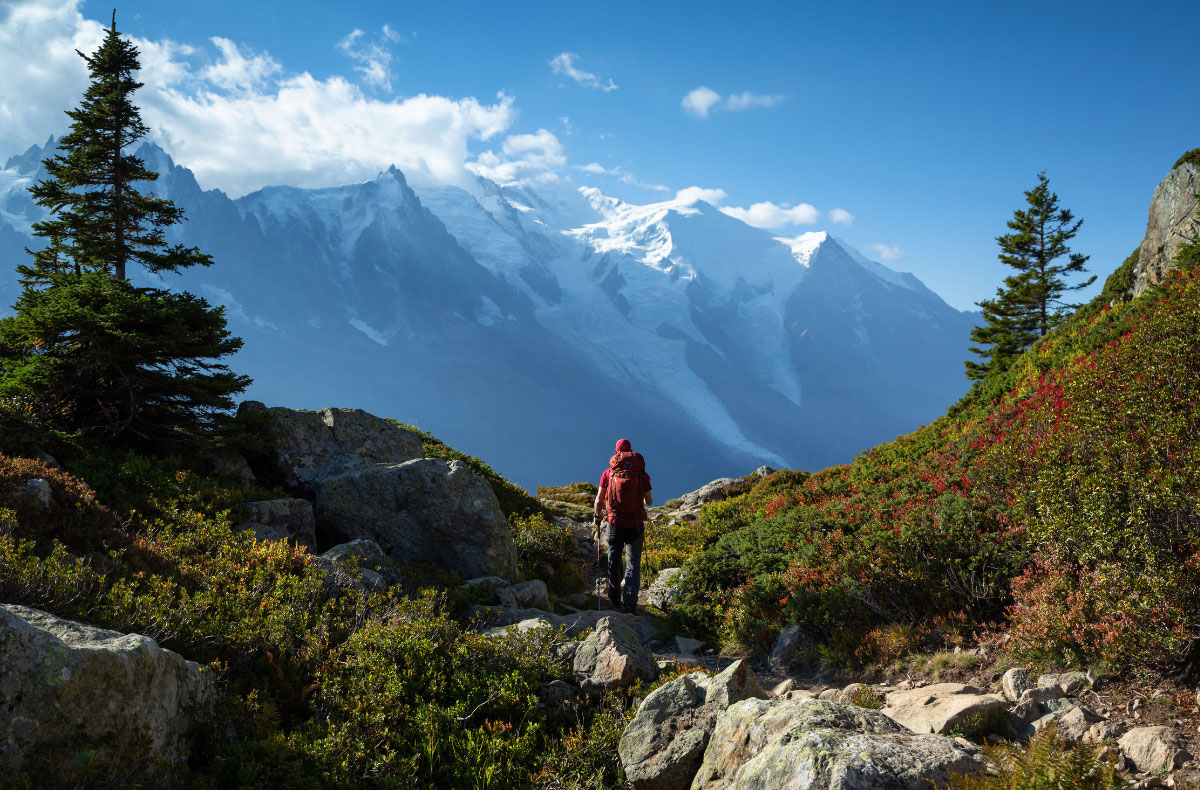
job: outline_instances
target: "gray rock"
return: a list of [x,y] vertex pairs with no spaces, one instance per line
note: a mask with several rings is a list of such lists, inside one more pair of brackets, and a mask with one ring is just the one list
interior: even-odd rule
[[1082,741],[1085,735],[1093,725],[1101,721],[1102,718],[1083,706],[1076,706],[1057,717],[1057,733],[1065,745],[1073,746]]
[[484,590],[487,603],[497,605],[505,609],[514,610],[525,608],[540,608],[538,607],[521,607],[516,591],[509,584],[506,580],[497,576],[486,576],[467,580],[463,586],[470,590]]
[[326,571],[326,585],[333,587],[348,587],[357,586],[358,582],[343,569],[347,564],[359,570],[362,587],[368,590],[382,592],[400,580],[391,562],[375,542],[367,539],[361,539],[335,546],[317,557],[315,562]]
[[247,484],[255,482],[255,476],[245,457],[239,452],[231,448],[218,448],[209,452],[206,456],[209,466],[215,474],[221,477],[237,480]]
[[1046,709],[1037,701],[1032,699],[1028,699],[1016,704],[1010,711],[1010,715],[1016,725],[1023,726],[1033,725],[1031,724],[1046,714]]
[[696,655],[705,644],[703,641],[683,636],[676,636],[675,642],[677,651],[682,654],[689,654]]
[[629,625],[622,620],[612,617],[605,617],[597,622],[595,630],[581,643],[573,661],[572,670],[585,692],[596,692],[627,687],[638,681],[652,681],[658,677],[658,668],[652,655]]
[[946,734],[956,729],[964,729],[978,735],[1006,730],[1009,720],[1006,700],[1000,695],[982,693],[974,687],[953,683],[942,683],[915,689],[889,692],[886,697],[886,705],[880,712],[916,733]]
[[539,690],[539,706],[545,714],[553,715],[567,709],[573,708],[579,699],[579,690],[565,681],[555,680],[543,685]]
[[543,581],[535,579],[514,586],[513,588],[518,603],[521,608],[531,608],[550,609],[548,588]]
[[773,474],[776,470],[771,467],[765,465],[757,468],[752,472],[752,476],[760,478],[764,478]]
[[1200,192],[1200,169],[1195,164],[1185,163],[1170,171],[1155,189],[1148,214],[1146,233],[1139,249],[1139,259],[1135,268],[1132,296],[1140,296],[1151,285],[1161,282],[1165,275],[1175,267],[1174,259],[1180,248],[1190,238],[1200,233],[1200,219],[1196,215],[1197,205],[1195,195]]
[[1001,685],[1003,693],[1010,701],[1018,702],[1026,690],[1037,687],[1031,672],[1028,668],[1018,667],[1007,670],[1001,678]]
[[490,628],[480,632],[484,635],[493,637],[502,636],[507,636],[512,633],[526,633],[532,631],[546,630],[548,631],[553,629],[553,625],[544,617],[537,617],[521,620],[514,624]]
[[768,660],[769,665],[778,672],[787,672],[792,668],[803,650],[811,645],[813,641],[811,636],[798,625],[794,624],[784,628],[776,639],[771,653]]
[[700,769],[691,786],[695,790],[732,790],[736,788],[788,788],[792,790],[861,790],[868,788],[925,790],[933,784],[945,785],[953,772],[977,772],[983,768],[980,752],[945,737],[913,734],[878,712],[826,701],[808,700],[769,701],[749,699],[734,704],[719,715]]
[[817,699],[824,701],[836,701],[842,690],[835,688],[829,688],[823,690],[817,694]]
[[1092,745],[1098,745],[1111,740],[1116,740],[1128,730],[1122,723],[1114,721],[1100,721],[1089,728],[1082,738],[1082,742]]
[[710,482],[697,490],[683,495],[681,499],[684,507],[689,508],[697,507],[707,503],[724,499],[727,494],[727,489],[739,481],[732,478],[720,478]]
[[376,541],[394,562],[400,565],[429,563],[467,578],[492,575],[513,579],[517,570],[517,555],[507,521],[489,484],[472,473],[465,463],[457,460],[448,463],[440,459],[419,459],[392,466],[362,468],[317,480],[315,510],[319,526],[348,539],[369,538]]
[[855,696],[863,693],[869,691],[869,687],[862,683],[856,682],[848,685],[837,692],[833,699],[840,704],[846,705],[850,705],[854,704],[852,700]]
[[596,628],[601,620],[609,618],[621,620],[632,627],[637,624],[638,618],[618,612],[608,611],[587,610],[565,615],[555,614],[536,609],[503,609],[497,606],[473,606],[467,613],[468,618],[476,620],[476,628],[485,628],[512,625],[533,618],[544,619],[556,628],[561,628],[566,636],[575,636],[587,630]]
[[41,477],[28,480],[16,489],[16,495],[38,509],[45,510],[51,508],[54,504],[50,483]]
[[618,752],[630,784],[637,790],[669,790],[673,788],[687,788],[700,765],[718,715],[730,705],[743,699],[764,697],[756,677],[744,661],[739,660],[717,676],[711,677],[700,671],[681,676],[661,686],[646,697],[621,737]]
[[268,408],[253,400],[240,405],[239,415],[256,414],[264,417],[264,429],[274,444],[277,464],[288,486],[308,488],[320,479],[349,471],[379,465],[394,465],[425,457],[419,435],[359,409],[325,409],[318,411],[294,410],[281,407]]
[[43,745],[57,749],[56,757],[68,763],[74,754],[113,743],[144,746],[150,758],[163,761],[167,766],[180,764],[188,754],[186,735],[195,710],[207,703],[211,684],[198,665],[158,646],[154,640],[137,634],[123,634],[64,619],[28,607],[0,604],[0,735],[0,763],[19,771],[29,751]]
[[653,582],[641,595],[642,602],[647,606],[653,606],[664,611],[668,611],[673,608],[678,600],[682,587],[682,583],[684,576],[681,568],[669,568],[661,570]]
[[1037,685],[1038,689],[1060,689],[1063,695],[1070,695],[1086,689],[1091,686],[1085,673],[1077,671],[1044,674],[1038,677]]
[[1030,700],[1041,703],[1046,703],[1054,700],[1061,699],[1064,695],[1061,688],[1055,684],[1051,686],[1043,687],[1028,688],[1019,696],[1018,703],[1025,702]]
[[241,505],[239,509],[243,522],[234,530],[251,529],[259,540],[279,540],[290,539],[298,545],[311,549],[316,548],[316,522],[311,502],[300,498],[285,498],[281,499],[248,502]]
[[586,609],[591,605],[592,601],[591,597],[584,593],[572,593],[565,596],[562,600],[569,605],[578,609]]
[[1170,772],[1193,757],[1186,749],[1186,741],[1181,734],[1171,728],[1162,726],[1132,728],[1118,739],[1118,743],[1123,755],[1135,764],[1139,772],[1153,774]]

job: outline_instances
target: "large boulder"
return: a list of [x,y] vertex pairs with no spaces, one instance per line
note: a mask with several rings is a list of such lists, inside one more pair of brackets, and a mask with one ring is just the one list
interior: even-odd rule
[[980,753],[941,736],[913,734],[879,712],[825,701],[802,699],[771,701],[748,699],[734,704],[719,715],[701,766],[691,786],[692,790],[732,790],[736,788],[807,790],[859,790],[865,788],[892,790],[926,790],[932,785],[944,786],[954,772],[977,772],[983,769]]
[[1138,262],[1135,268],[1132,296],[1140,296],[1149,286],[1161,282],[1166,273],[1175,268],[1175,257],[1183,244],[1200,234],[1200,219],[1197,215],[1196,195],[1200,192],[1200,167],[1194,162],[1179,162],[1155,189],[1148,215],[1146,233],[1138,251]]
[[290,539],[298,545],[311,549],[316,548],[316,523],[312,504],[305,499],[297,498],[285,498],[280,499],[257,501],[244,503],[239,509],[242,521],[235,529],[240,530],[252,530],[258,540],[281,540]]
[[1173,770],[1192,758],[1186,747],[1186,741],[1181,734],[1169,727],[1161,726],[1151,726],[1131,729],[1119,738],[1118,743],[1123,755],[1133,762],[1141,773],[1165,773]]
[[626,728],[619,743],[618,751],[628,781],[635,790],[671,790],[689,787],[701,763],[718,715],[730,705],[743,699],[765,697],[754,674],[744,660],[739,660],[717,676],[696,672],[681,676],[657,688],[643,700],[634,718]]
[[511,579],[517,575],[517,554],[506,519],[488,482],[474,475],[464,462],[436,459],[415,459],[398,465],[361,468],[316,480],[315,510],[319,526],[340,539],[369,538],[377,542],[397,565],[429,564],[455,572],[464,579],[487,576]]
[[639,681],[652,681],[658,677],[658,667],[653,656],[630,626],[622,620],[614,617],[605,617],[599,620],[594,631],[580,644],[573,661],[572,670],[583,689],[589,693],[628,687]]
[[239,406],[239,415],[263,419],[263,428],[273,442],[276,463],[287,485],[305,490],[318,480],[353,469],[381,465],[393,465],[424,457],[422,441],[416,433],[358,409],[329,408],[318,411],[297,410],[280,407],[268,408],[256,401],[247,401]]
[[957,729],[964,733],[981,734],[1006,731],[1009,725],[1008,704],[1002,695],[984,694],[974,687],[955,683],[942,683],[919,688],[889,692],[886,696],[886,706],[879,712],[916,733],[946,734]]
[[144,757],[168,767],[181,763],[187,756],[187,732],[192,722],[192,712],[208,700],[211,684],[198,665],[158,646],[154,640],[137,634],[123,634],[67,620],[24,606],[0,604],[0,764],[19,770],[31,751],[50,752],[65,762],[86,751],[109,748]]

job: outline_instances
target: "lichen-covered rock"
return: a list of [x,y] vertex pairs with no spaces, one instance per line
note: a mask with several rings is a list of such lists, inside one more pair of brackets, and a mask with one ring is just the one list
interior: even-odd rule
[[641,595],[642,602],[647,606],[652,606],[668,612],[676,603],[682,590],[683,572],[681,568],[666,568],[659,572],[654,581]]
[[565,614],[556,614],[537,609],[507,609],[497,606],[473,606],[467,613],[469,619],[474,620],[477,628],[491,628],[512,625],[534,618],[544,619],[556,628],[562,628],[565,635],[575,636],[587,630],[596,628],[601,620],[608,618],[618,619],[633,627],[637,620],[634,616],[610,611],[586,610]]
[[1133,762],[1141,773],[1165,773],[1173,770],[1193,757],[1186,749],[1186,742],[1182,735],[1169,727],[1161,726],[1151,726],[1131,729],[1119,738],[1118,743],[1123,755]]
[[982,693],[974,687],[955,683],[942,683],[915,689],[890,692],[886,696],[886,705],[880,712],[916,733],[945,734],[956,728],[980,734],[1007,730],[1009,720],[1006,700],[1000,695]]
[[1001,686],[1004,695],[1012,702],[1018,702],[1026,690],[1036,687],[1036,683],[1030,670],[1024,667],[1017,667],[1006,670],[1001,679]]
[[195,709],[207,701],[211,684],[198,665],[158,646],[154,640],[137,634],[123,634],[64,619],[24,606],[0,604],[0,763],[19,770],[31,751],[51,749],[68,763],[73,755],[107,746],[134,752],[144,751],[146,757],[169,766],[181,762],[187,755],[186,735]]
[[273,442],[278,467],[287,485],[307,490],[319,479],[343,473],[352,469],[381,465],[394,465],[425,457],[422,442],[418,435],[391,422],[358,409],[329,408],[318,411],[296,410],[280,407],[268,408],[256,401],[247,401],[240,406],[238,415],[256,415],[264,421],[264,430]]
[[472,600],[484,602],[489,605],[497,605],[504,609],[513,610],[525,608],[541,608],[539,607],[521,607],[516,591],[506,580],[497,576],[486,576],[467,580],[463,585],[472,596]]
[[683,675],[663,685],[647,696],[622,735],[618,749],[628,782],[637,790],[670,790],[689,787],[700,765],[718,714],[730,705],[743,699],[765,697],[754,674],[744,661],[739,660],[718,675],[710,677],[701,671]]
[[311,549],[316,548],[316,523],[312,505],[309,501],[301,498],[283,498],[243,503],[239,509],[243,523],[234,528],[239,530],[246,529],[252,530],[258,540],[279,540],[290,539],[298,545]]
[[462,579],[493,575],[512,580],[518,571],[516,551],[506,519],[490,486],[459,460],[448,462],[438,459],[418,459],[392,466],[362,468],[317,480],[315,510],[319,527],[345,539],[368,538],[376,541],[395,564],[406,565],[427,563],[457,573]]
[[782,630],[776,640],[768,660],[771,667],[779,672],[786,672],[790,670],[798,659],[802,650],[812,644],[812,637],[798,625],[792,624]]
[[[327,586],[338,588],[359,586],[368,590],[382,592],[400,581],[400,576],[395,567],[375,542],[367,539],[360,539],[335,546],[317,557],[314,561],[327,573],[325,581]],[[344,569],[347,564],[358,569],[362,585]]]
[[692,790],[773,790],[780,787],[794,790],[864,790],[869,787],[885,790],[926,790],[932,783],[945,784],[952,772],[975,772],[983,769],[980,753],[943,736],[915,735],[878,712],[826,701],[808,700],[765,701],[751,698],[734,704],[719,715],[702,764],[692,784]]
[[1061,740],[1068,746],[1073,746],[1082,741],[1085,735],[1093,725],[1101,721],[1101,717],[1085,707],[1077,705],[1057,716],[1056,729]]
[[599,620],[594,631],[580,644],[573,661],[572,669],[582,688],[589,693],[628,687],[637,681],[651,681],[657,678],[659,670],[653,656],[630,626],[622,620],[609,616]]
[[1132,296],[1140,296],[1149,286],[1161,282],[1166,273],[1175,268],[1175,258],[1180,248],[1188,239],[1200,234],[1200,219],[1197,215],[1196,193],[1200,193],[1200,167],[1190,162],[1183,162],[1169,172],[1155,189],[1149,210],[1146,232],[1138,252],[1138,262],[1135,268]]

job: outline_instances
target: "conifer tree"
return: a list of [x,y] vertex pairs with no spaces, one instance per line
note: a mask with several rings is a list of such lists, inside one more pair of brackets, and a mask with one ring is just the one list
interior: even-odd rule
[[1014,232],[997,237],[1000,261],[1016,270],[997,291],[995,299],[979,301],[985,323],[971,331],[971,341],[980,344],[969,349],[982,360],[965,362],[968,379],[980,380],[1007,369],[1017,357],[1081,305],[1068,303],[1061,298],[1066,292],[1080,290],[1094,282],[1095,276],[1074,285],[1067,285],[1066,275],[1086,272],[1087,256],[1072,252],[1067,244],[1077,233],[1082,224],[1069,209],[1060,208],[1057,195],[1049,190],[1049,182],[1044,172],[1038,173],[1038,185],[1025,193],[1028,208],[1016,210],[1006,226]]
[[14,307],[17,315],[0,321],[0,406],[35,430],[55,430],[156,447],[191,444],[202,438],[233,406],[231,397],[250,383],[218,361],[243,345],[226,330],[224,312],[195,295],[132,285],[127,278],[129,264],[139,264],[151,273],[174,272],[193,265],[209,265],[212,259],[195,248],[167,245],[164,231],[184,217],[171,201],[138,190],[158,178],[128,148],[148,133],[131,95],[137,88],[138,50],[117,33],[114,21],[99,49],[90,56],[82,54],[92,78],[80,106],[69,112],[72,130],[59,141],[59,153],[43,161],[49,177],[30,189],[34,199],[52,215],[34,226],[34,234],[47,240],[45,248],[30,252],[32,262],[18,266],[23,289]]

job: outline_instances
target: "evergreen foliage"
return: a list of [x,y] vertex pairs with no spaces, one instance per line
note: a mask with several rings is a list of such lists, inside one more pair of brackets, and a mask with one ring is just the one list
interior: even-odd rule
[[92,80],[79,107],[69,112],[73,128],[59,143],[59,153],[43,161],[49,177],[30,189],[35,200],[53,215],[33,228],[48,243],[17,269],[24,289],[14,306],[17,316],[0,321],[0,401],[6,425],[21,424],[30,434],[64,433],[147,446],[188,446],[202,439],[233,405],[230,397],[244,389],[250,379],[234,374],[218,360],[235,352],[243,343],[227,331],[223,312],[194,295],[132,285],[127,279],[128,265],[136,262],[152,273],[174,272],[190,266],[211,264],[211,258],[195,249],[165,243],[165,230],[184,218],[172,201],[141,192],[136,186],[158,178],[127,148],[148,133],[131,95],[140,85],[133,76],[138,67],[138,50],[117,33],[114,21],[100,48],[86,59]]
[[[1024,193],[1029,208],[1016,210],[1006,226],[1014,232],[997,237],[1000,261],[1016,270],[997,291],[996,298],[979,302],[985,323],[972,331],[971,340],[981,345],[969,349],[983,359],[965,362],[968,379],[981,380],[1007,369],[1018,356],[1062,321],[1065,316],[1081,305],[1067,303],[1061,298],[1065,292],[1080,290],[1094,282],[1095,276],[1072,286],[1066,283],[1066,275],[1083,273],[1088,256],[1071,252],[1067,244],[1077,233],[1082,224],[1069,209],[1060,208],[1057,195],[1050,191],[1045,172],[1038,174],[1038,185]],[[1065,256],[1066,263],[1055,263]]]

